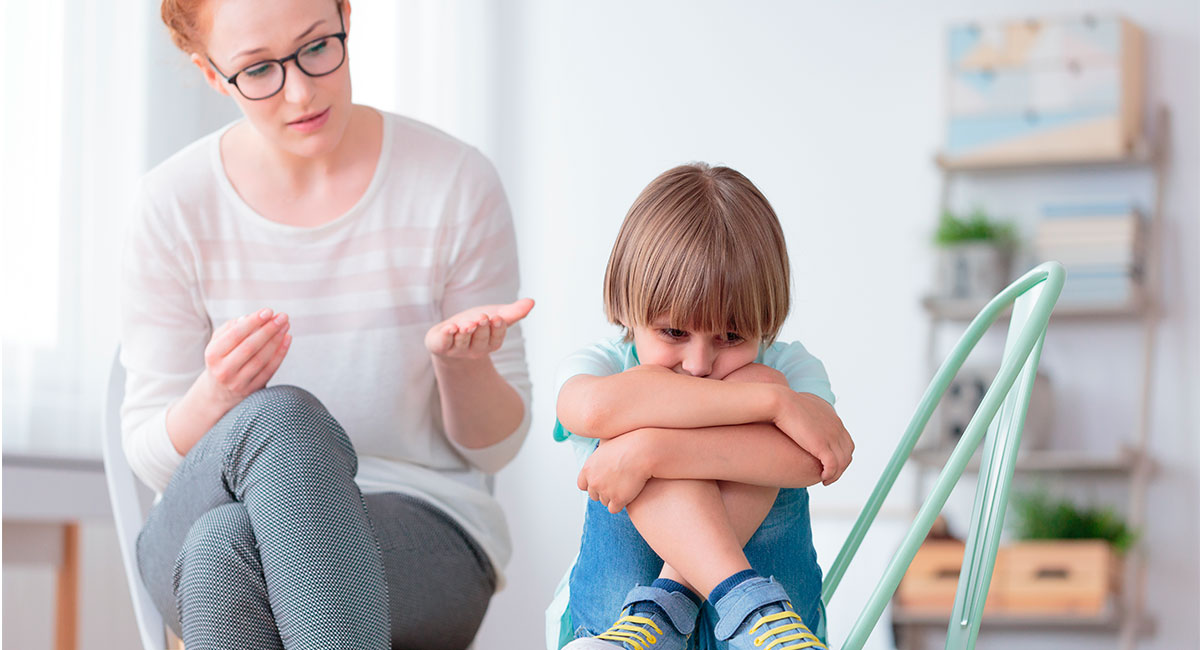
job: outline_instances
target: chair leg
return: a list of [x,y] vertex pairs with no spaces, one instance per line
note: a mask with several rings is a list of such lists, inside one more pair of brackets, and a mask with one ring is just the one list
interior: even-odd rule
[[57,580],[55,614],[55,650],[73,650],[77,648],[78,631],[77,626],[79,566],[79,525],[73,521],[63,525],[63,543],[61,560],[57,574]]

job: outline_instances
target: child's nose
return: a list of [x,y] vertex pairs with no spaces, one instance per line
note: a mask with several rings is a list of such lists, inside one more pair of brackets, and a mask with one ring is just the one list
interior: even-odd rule
[[698,344],[689,348],[682,364],[683,369],[690,375],[698,377],[707,377],[712,371],[714,352],[707,346]]

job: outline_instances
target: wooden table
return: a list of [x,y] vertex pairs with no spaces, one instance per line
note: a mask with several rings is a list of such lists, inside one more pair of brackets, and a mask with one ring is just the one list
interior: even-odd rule
[[57,566],[54,644],[55,650],[75,650],[78,641],[79,526],[82,521],[112,519],[102,460],[97,456],[75,456],[28,452],[7,452],[3,454],[3,484],[4,562],[49,562]]

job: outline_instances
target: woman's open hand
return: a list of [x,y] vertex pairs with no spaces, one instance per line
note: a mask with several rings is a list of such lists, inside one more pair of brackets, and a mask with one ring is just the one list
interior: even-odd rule
[[500,348],[508,328],[525,317],[533,307],[534,301],[528,297],[509,304],[497,304],[474,307],[463,311],[432,327],[426,334],[425,343],[428,350],[434,355],[445,358],[477,359],[486,357]]
[[215,330],[205,350],[205,379],[216,398],[230,406],[235,405],[247,396],[264,387],[277,370],[288,352],[292,338],[289,332],[290,323],[285,313],[274,314],[269,308],[258,311],[226,322]]

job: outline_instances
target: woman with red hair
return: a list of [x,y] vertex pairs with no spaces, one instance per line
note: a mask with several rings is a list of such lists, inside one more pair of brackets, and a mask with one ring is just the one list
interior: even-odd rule
[[348,58],[351,8],[345,0],[164,0],[161,13],[174,39],[214,90],[234,100],[244,117],[183,149],[143,177],[138,213],[129,232],[123,272],[122,359],[129,375],[122,413],[124,449],[137,476],[161,494],[137,542],[142,577],[165,619],[191,650],[206,648],[463,648],[471,642],[511,552],[503,514],[490,493],[488,477],[513,458],[528,428],[529,383],[518,322],[532,309],[532,300],[519,300],[516,248],[510,211],[496,172],[480,152],[425,124],[352,103]]

